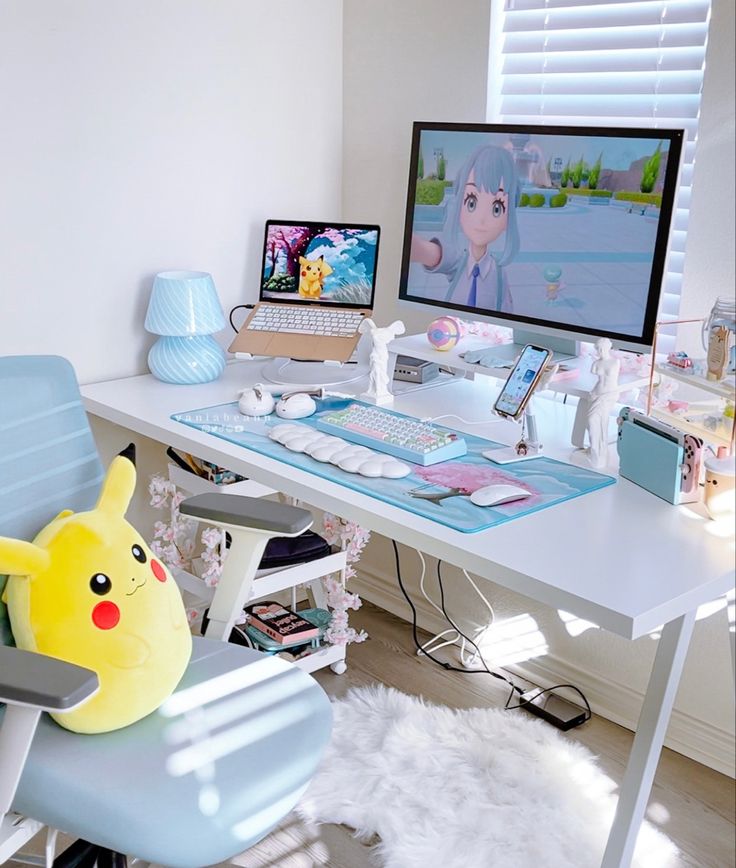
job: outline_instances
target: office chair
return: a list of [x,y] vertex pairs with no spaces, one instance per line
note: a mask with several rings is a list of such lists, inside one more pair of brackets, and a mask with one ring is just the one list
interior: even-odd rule
[[[293,808],[312,777],[330,734],[331,712],[328,699],[317,683],[294,665],[247,648],[205,638],[195,638],[191,661],[176,691],[158,711],[125,728],[99,735],[80,735],[61,728],[42,711],[71,709],[97,690],[97,674],[68,663],[14,648],[4,605],[0,604],[0,704],[0,774],[0,865],[40,829],[61,830],[79,839],[52,862],[55,867],[126,866],[126,855],[176,868],[199,868],[232,858],[264,837]],[[63,358],[48,356],[0,357],[0,535],[29,540],[62,509],[84,510],[93,507],[103,475],[72,367]],[[235,567],[254,570],[269,537],[301,535],[311,524],[311,514],[298,508],[222,494],[220,504],[209,494],[203,503],[194,497],[188,504],[189,514],[221,523],[232,536],[230,579],[223,572],[224,596],[231,602],[239,597]],[[51,846],[47,846],[46,864],[51,864]]]

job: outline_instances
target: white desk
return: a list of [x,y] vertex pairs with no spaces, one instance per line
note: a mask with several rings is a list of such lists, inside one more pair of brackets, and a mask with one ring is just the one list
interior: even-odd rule
[[[262,361],[229,364],[221,380],[200,386],[170,386],[149,375],[84,386],[81,392],[89,412],[147,437],[196,454],[318,507],[354,520],[372,530],[433,555],[547,605],[573,613],[625,638],[635,639],[664,624],[604,861],[604,868],[628,866],[648,798],[698,606],[726,593],[734,584],[734,542],[711,535],[695,509],[672,507],[624,479],[603,489],[476,534],[464,534],[285,464],[170,420],[171,414],[235,400],[237,390],[258,380]],[[469,420],[485,420],[496,391],[486,377],[474,381],[466,380],[396,398],[395,410],[419,417],[455,412]],[[569,461],[572,451],[566,444],[571,424],[571,409],[558,402],[538,400],[538,418],[546,454]],[[496,421],[466,429],[473,434],[513,443],[519,430],[509,422]],[[442,423],[462,430],[463,424],[447,418]]]

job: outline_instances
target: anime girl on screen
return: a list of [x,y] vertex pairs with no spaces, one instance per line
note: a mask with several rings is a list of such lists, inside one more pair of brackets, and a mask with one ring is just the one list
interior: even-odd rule
[[[513,260],[519,248],[519,235],[516,216],[516,205],[518,197],[518,178],[512,155],[504,148],[492,145],[484,145],[475,150],[460,168],[455,183],[455,195],[440,237],[422,238],[416,234],[412,235],[410,259],[423,265],[429,271],[446,275],[449,280],[444,302],[483,310],[513,312],[513,302],[504,274],[504,267]],[[491,251],[490,246],[504,235],[504,246],[500,254]]]

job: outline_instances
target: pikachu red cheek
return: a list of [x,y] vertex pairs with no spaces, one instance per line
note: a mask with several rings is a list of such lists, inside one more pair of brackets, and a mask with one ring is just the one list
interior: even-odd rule
[[120,619],[120,611],[117,605],[110,601],[105,601],[97,604],[92,611],[92,618],[93,622],[99,629],[106,630],[114,628],[118,623]]
[[156,579],[162,583],[166,581],[167,577],[166,572],[163,566],[156,560],[152,559],[151,562],[151,569]]

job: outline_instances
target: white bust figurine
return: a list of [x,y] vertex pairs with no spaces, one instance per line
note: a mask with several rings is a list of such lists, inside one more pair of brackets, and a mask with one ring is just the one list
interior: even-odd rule
[[595,343],[597,358],[591,366],[591,372],[598,376],[598,381],[591,391],[587,422],[589,445],[588,455],[591,465],[598,468],[604,467],[607,462],[608,423],[611,410],[616,401],[619,392],[618,381],[620,369],[620,360],[611,356],[612,344],[608,338],[601,338]]
[[394,321],[391,325],[383,327],[377,327],[371,318],[365,318],[359,328],[360,334],[369,334],[372,342],[369,359],[369,382],[368,389],[361,397],[376,404],[389,403],[393,397],[389,389],[389,379],[388,365],[389,359],[388,344],[391,340],[405,332],[405,327],[402,321]]

